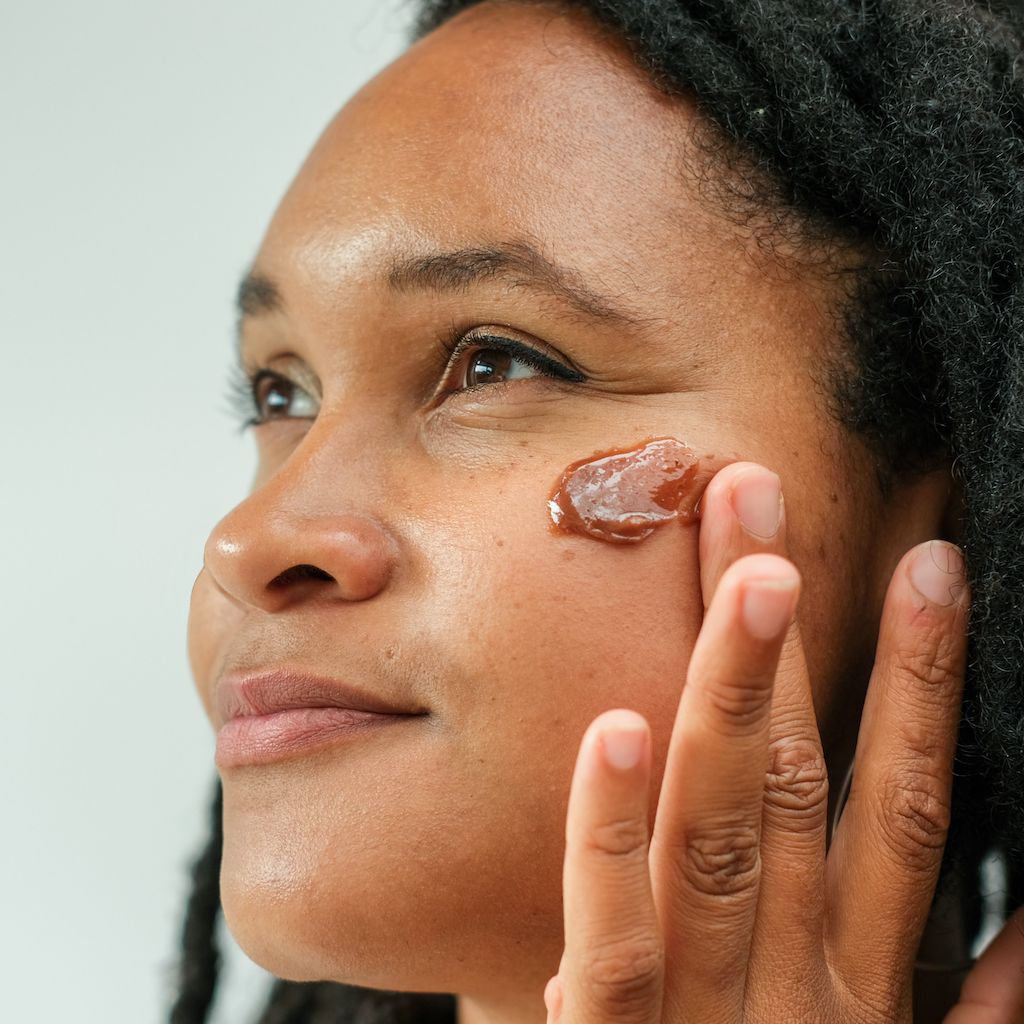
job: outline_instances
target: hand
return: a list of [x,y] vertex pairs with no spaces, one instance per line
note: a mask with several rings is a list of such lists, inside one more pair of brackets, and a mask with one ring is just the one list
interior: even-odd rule
[[[663,778],[653,836],[648,825],[651,740],[646,722],[632,711],[610,711],[591,724],[581,746],[570,797],[564,879],[566,945],[559,973],[544,993],[551,1024],[830,1024],[910,1024],[913,963],[936,884],[947,829],[953,760],[965,661],[967,596],[958,550],[940,542],[920,545],[901,559],[887,593],[873,672],[862,716],[851,795],[826,857],[827,778],[798,628],[793,621],[799,586],[798,572],[785,558],[785,526],[776,478],[761,467],[740,463],[721,471],[705,491],[699,549],[706,616],[688,668]],[[1008,951],[979,966],[949,1024],[1007,1024],[1016,1019],[1010,996],[995,1011],[972,996],[995,974],[1020,996],[1020,978],[1011,977],[1022,946],[1007,940]]]
[[1021,1024],[1024,1020],[1024,908],[1020,908],[1010,919],[985,951],[967,977],[962,988],[960,1000],[946,1017],[945,1024]]

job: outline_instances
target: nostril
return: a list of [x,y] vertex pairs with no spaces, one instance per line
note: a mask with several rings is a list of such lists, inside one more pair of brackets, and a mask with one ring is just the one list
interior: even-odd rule
[[335,582],[335,578],[325,571],[314,565],[308,564],[294,565],[277,576],[267,585],[271,589],[283,589],[299,583],[310,581]]

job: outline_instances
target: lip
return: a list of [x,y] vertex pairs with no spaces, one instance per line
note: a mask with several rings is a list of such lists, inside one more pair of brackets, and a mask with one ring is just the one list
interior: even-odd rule
[[330,679],[282,669],[224,675],[217,687],[215,697],[216,708],[223,725],[217,735],[215,763],[221,768],[270,763],[302,755],[363,733],[423,715],[426,710],[415,707],[402,707],[375,695]]

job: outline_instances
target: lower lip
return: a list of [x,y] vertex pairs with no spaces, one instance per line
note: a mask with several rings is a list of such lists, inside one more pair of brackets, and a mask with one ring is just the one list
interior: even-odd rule
[[314,749],[332,744],[357,734],[408,719],[408,715],[384,714],[332,707],[306,707],[257,716],[241,716],[228,721],[217,734],[215,762],[219,768],[271,763],[310,752]]

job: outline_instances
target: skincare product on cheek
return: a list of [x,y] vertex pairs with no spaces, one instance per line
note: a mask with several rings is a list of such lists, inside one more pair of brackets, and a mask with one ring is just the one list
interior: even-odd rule
[[560,532],[574,532],[612,543],[635,543],[643,540],[659,528],[674,520],[686,521],[696,518],[696,504],[702,490],[698,482],[699,461],[688,447],[673,438],[656,438],[631,449],[612,449],[572,464],[566,468],[549,502],[554,528]]

